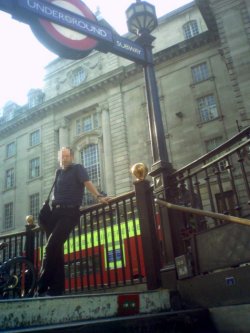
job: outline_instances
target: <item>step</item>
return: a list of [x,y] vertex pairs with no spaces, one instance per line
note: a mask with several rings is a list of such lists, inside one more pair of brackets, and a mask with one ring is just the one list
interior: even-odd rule
[[11,332],[14,328],[17,333],[17,329],[34,328],[39,326],[69,324],[73,322],[82,321],[114,318],[127,316],[157,313],[170,310],[170,294],[168,290],[164,289],[159,289],[155,291],[123,293],[88,294],[82,295],[71,295],[55,297],[41,297],[26,299],[0,300],[0,331],[7,332]]
[[117,317],[80,321],[58,324],[35,327],[35,326],[23,328],[6,330],[3,332],[10,333],[54,333],[58,332],[69,333],[118,333],[146,332],[161,333],[172,332],[185,333],[189,332],[196,333],[217,333],[210,320],[209,312],[204,309],[192,309],[194,310],[176,311],[171,311],[148,314],[142,314],[131,316]]

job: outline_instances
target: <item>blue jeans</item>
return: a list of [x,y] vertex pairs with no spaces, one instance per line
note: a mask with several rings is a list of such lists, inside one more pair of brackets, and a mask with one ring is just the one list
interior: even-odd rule
[[38,293],[43,293],[48,291],[52,295],[60,295],[64,293],[65,274],[64,271],[64,243],[68,238],[70,233],[73,229],[80,221],[80,215],[79,208],[53,208],[51,217],[50,222],[45,230],[47,238],[47,242],[45,248],[42,266],[40,271],[38,283]]

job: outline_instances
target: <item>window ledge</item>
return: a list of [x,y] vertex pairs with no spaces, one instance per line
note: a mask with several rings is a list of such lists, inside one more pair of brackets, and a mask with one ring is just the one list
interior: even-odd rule
[[7,157],[7,155],[4,160],[5,160],[5,161],[10,159],[17,156],[16,155],[16,154],[12,155]]
[[206,79],[195,82],[192,82],[190,85],[191,88],[195,88],[196,86],[197,85],[198,85],[207,81],[214,81],[215,80],[215,76],[211,76]]
[[98,132],[98,128],[93,129],[88,131],[81,132],[78,134],[76,134],[75,138],[83,137],[86,136],[96,134],[98,135],[99,131]]
[[201,121],[197,123],[197,127],[201,127],[206,124],[209,123],[210,123],[217,120],[220,121],[222,121],[224,117],[224,115],[221,115],[213,119],[207,121],[201,122]]
[[37,176],[39,177],[33,177],[35,178],[28,179],[26,183],[28,184],[32,182],[38,180],[40,180],[44,177],[40,176]]
[[28,147],[27,150],[30,150],[36,147],[41,146],[42,143],[41,142],[39,143]]
[[16,186],[12,186],[14,187],[6,188],[1,192],[4,193],[12,190],[16,190]]

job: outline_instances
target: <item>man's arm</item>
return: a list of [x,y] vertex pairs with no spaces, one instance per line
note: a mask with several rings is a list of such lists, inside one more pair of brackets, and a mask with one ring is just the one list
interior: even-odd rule
[[98,199],[99,202],[106,204],[108,204],[108,203],[110,199],[109,197],[102,196],[98,191],[93,183],[89,180],[90,181],[86,181],[85,180],[84,185],[93,196]]

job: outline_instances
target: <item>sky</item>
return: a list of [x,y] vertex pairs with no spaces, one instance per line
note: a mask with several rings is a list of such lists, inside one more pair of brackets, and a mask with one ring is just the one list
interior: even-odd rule
[[[27,103],[27,95],[30,89],[43,89],[43,81],[45,73],[45,66],[58,56],[51,52],[40,43],[33,34],[29,26],[25,24],[13,19],[10,14],[4,12],[0,12],[0,43],[1,47],[0,58],[0,116],[2,113],[2,108],[8,101],[12,101],[21,106]],[[98,7],[102,17],[121,35],[127,32],[126,18],[125,11],[136,0],[86,0],[82,2],[90,8],[90,10],[95,13]],[[191,2],[191,0],[147,0],[155,6],[157,17],[160,17],[185,4]]]

